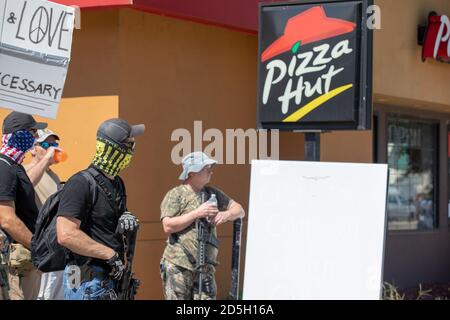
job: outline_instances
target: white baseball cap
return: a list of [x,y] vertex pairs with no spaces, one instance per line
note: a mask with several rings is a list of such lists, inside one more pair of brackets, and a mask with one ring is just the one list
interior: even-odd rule
[[40,143],[45,141],[49,136],[55,136],[56,141],[57,140],[60,140],[59,136],[55,133],[49,129],[39,129],[41,130],[37,130],[37,135],[36,142]]

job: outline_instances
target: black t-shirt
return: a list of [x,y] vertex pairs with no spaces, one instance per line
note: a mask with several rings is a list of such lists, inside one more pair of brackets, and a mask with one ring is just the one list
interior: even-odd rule
[[[80,229],[94,240],[116,251],[123,258],[124,251],[122,238],[116,234],[116,230],[119,218],[126,209],[125,198],[121,186],[120,177],[116,177],[114,181],[107,178],[101,173],[99,177],[114,200],[115,204],[112,204],[101,188],[97,183],[97,199],[90,212],[88,212],[92,200],[92,196],[89,182],[81,173],[77,173],[68,180],[64,186],[62,193],[57,215],[60,216],[76,218],[81,221]],[[104,266],[104,261],[93,259],[91,263]]]
[[35,192],[32,184],[23,166],[15,162],[4,155],[0,154],[0,201],[13,201],[15,205],[15,212],[17,216],[33,234],[35,230],[35,225],[39,211],[35,202]]

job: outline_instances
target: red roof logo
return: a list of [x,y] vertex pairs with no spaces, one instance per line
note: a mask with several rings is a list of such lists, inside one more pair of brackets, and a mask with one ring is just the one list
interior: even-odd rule
[[264,62],[278,55],[288,51],[298,42],[303,45],[334,37],[348,33],[353,32],[356,26],[355,23],[340,19],[327,17],[325,12],[322,6],[318,6],[307,10],[289,19],[285,27],[284,34],[270,45],[262,54],[261,61]]

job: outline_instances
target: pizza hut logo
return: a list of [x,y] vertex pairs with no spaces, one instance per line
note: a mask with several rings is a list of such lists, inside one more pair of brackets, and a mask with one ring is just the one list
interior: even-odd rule
[[450,63],[450,20],[448,16],[444,15],[440,16],[434,13],[430,13],[428,20],[428,26],[426,30],[423,44],[422,55],[422,59],[424,62],[427,58],[431,58],[443,62]]
[[[280,109],[281,121],[286,122],[298,122],[331,99],[353,88],[355,84],[348,77],[344,76],[346,68],[350,68],[350,56],[355,55],[355,49],[349,39],[341,36],[355,32],[356,23],[341,19],[328,17],[322,6],[315,6],[292,17],[288,20],[284,28],[284,33],[263,50],[260,58],[263,70],[261,100],[262,106],[272,107],[277,104]],[[339,41],[323,41],[329,39],[338,38]]]

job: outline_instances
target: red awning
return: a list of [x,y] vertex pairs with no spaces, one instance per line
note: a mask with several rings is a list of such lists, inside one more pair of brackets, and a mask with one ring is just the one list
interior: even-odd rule
[[56,3],[59,3],[65,5],[72,5],[77,6],[81,8],[87,8],[106,7],[119,6],[132,5],[133,1],[134,0],[49,0]]
[[286,0],[184,0],[51,0],[51,1],[67,5],[76,5],[82,8],[96,8],[116,6],[130,6],[136,9],[158,14],[162,14],[184,19],[216,25],[223,26],[235,29],[256,33],[258,29],[258,6],[260,2],[278,2]]
[[269,2],[271,1],[253,0],[191,0],[187,1],[173,0],[134,0],[134,7],[141,10],[153,12],[186,19],[201,22],[252,32],[257,32],[258,28],[258,4],[261,2]]

